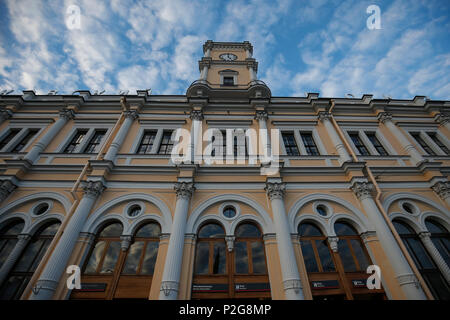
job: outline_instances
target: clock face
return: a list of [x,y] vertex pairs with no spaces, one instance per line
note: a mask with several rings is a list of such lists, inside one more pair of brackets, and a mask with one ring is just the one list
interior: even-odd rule
[[233,61],[237,59],[237,56],[231,53],[224,53],[219,56],[222,60],[229,61]]

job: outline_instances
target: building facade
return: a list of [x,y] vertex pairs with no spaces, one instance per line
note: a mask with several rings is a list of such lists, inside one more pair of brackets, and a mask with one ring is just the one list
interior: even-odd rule
[[71,95],[36,95],[34,91],[24,91],[22,95],[2,95],[0,101],[0,298],[32,300],[53,299],[190,299],[215,298],[311,299],[450,299],[449,239],[450,221],[450,101],[437,101],[418,96],[411,100],[375,99],[369,94],[359,98],[323,98],[314,92],[302,97],[273,97],[268,86],[257,78],[258,62],[252,57],[253,49],[249,42],[229,43],[207,41],[203,47],[204,55],[199,62],[200,78],[190,85],[185,95],[151,95],[147,90],[137,91],[137,95],[103,95],[80,90]]

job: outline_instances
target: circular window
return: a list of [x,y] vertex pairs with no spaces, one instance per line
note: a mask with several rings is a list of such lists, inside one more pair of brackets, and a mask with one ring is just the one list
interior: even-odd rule
[[326,216],[328,215],[328,211],[326,207],[323,205],[318,205],[316,208],[317,212],[322,216]]
[[140,205],[135,204],[135,205],[130,206],[127,213],[129,217],[135,217],[139,215],[141,213],[142,209]]
[[227,218],[232,218],[236,216],[236,209],[232,206],[226,206],[223,210],[223,215]]
[[34,208],[33,213],[34,215],[39,216],[45,214],[49,209],[49,204],[47,203],[41,203]]
[[415,210],[413,206],[409,203],[403,203],[402,205],[403,211],[404,209],[407,213],[411,214],[414,214],[415,212]]

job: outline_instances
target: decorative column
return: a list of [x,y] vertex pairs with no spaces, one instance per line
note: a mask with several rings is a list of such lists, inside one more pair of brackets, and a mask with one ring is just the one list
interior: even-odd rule
[[0,109],[0,124],[2,124],[2,123],[10,118],[11,118],[12,114],[13,113],[9,110],[5,109]]
[[0,203],[4,201],[12,192],[16,187],[10,180],[0,180]]
[[378,118],[379,122],[383,123],[391,132],[393,136],[395,136],[400,143],[402,147],[411,157],[413,164],[417,166],[417,165],[425,160],[421,154],[417,150],[414,145],[410,142],[398,127],[394,123],[392,120],[392,114],[388,112],[382,112],[378,114]]
[[367,182],[355,181],[351,188],[361,202],[368,218],[377,235],[379,241],[393,269],[395,275],[407,299],[416,300],[425,300],[426,297],[420,286],[418,281],[402,252],[392,233],[377,206],[372,196],[373,185]]
[[340,162],[341,164],[348,161],[351,161],[351,158],[339,136],[330,120],[331,118],[331,113],[325,111],[321,111],[318,115],[318,119],[323,123],[334,146],[340,157]]
[[288,225],[284,203],[285,183],[275,183],[267,182],[265,189],[271,202],[278,249],[281,264],[284,292],[287,300],[304,300],[301,281],[296,260]]
[[270,162],[271,154],[272,156],[271,149],[270,138],[267,126],[268,113],[264,110],[259,110],[257,111],[256,112],[255,119],[258,120],[259,128],[259,138],[262,143],[263,151],[262,155],[263,157],[263,162]]
[[438,123],[446,128],[450,131],[450,115],[448,114],[443,113],[439,113],[435,116],[434,120]]
[[191,128],[191,155],[193,163],[201,162],[202,156],[202,126],[203,114],[201,110],[191,110],[190,117],[192,121]]
[[5,261],[0,269],[0,286],[1,286],[11,270],[15,264],[22,253],[22,252],[28,243],[31,238],[32,237],[28,234],[19,234],[17,237],[18,240],[13,249]]
[[84,188],[84,195],[75,211],[69,221],[64,230],[40,277],[33,289],[33,293],[30,297],[31,300],[51,300],[61,277],[65,270],[68,261],[73,251],[75,245],[78,239],[83,226],[94,204],[105,188],[101,181],[88,181]]
[[176,205],[173,223],[171,230],[170,238],[166,258],[164,270],[162,279],[159,300],[176,300],[178,297],[180,276],[181,272],[185,236],[186,222],[190,199],[195,189],[193,182],[177,182],[174,187],[177,197]]
[[450,182],[443,182],[442,181],[435,183],[432,187],[433,191],[438,194],[439,197],[446,202],[446,203],[450,208]]
[[203,57],[201,61],[199,61],[199,66],[201,71],[199,80],[204,81],[208,80],[207,79],[209,68],[212,58],[210,57]]
[[124,115],[125,119],[120,128],[118,132],[110,146],[104,158],[104,160],[108,160],[114,162],[117,154],[130,128],[133,122],[138,116],[137,111],[133,110],[129,111],[124,111]]
[[429,232],[420,232],[419,237],[427,250],[427,252],[431,255],[433,260],[436,264],[449,285],[450,283],[450,269],[449,267],[435,246],[431,239],[431,233]]
[[39,155],[57,135],[66,123],[70,120],[74,118],[74,114],[72,110],[65,108],[60,111],[59,115],[60,117],[42,137],[39,141],[35,143],[30,151],[25,155],[24,159],[28,160],[29,162],[34,163],[39,156]]

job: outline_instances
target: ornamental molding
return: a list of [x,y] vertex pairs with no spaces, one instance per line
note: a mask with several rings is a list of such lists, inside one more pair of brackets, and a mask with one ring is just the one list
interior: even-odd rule
[[366,182],[354,182],[352,186],[351,187],[352,190],[360,200],[362,200],[368,197],[372,197],[372,192],[374,189],[374,188],[373,184]]
[[326,111],[320,111],[318,114],[318,120],[324,122],[322,121],[329,120],[330,120],[332,116],[330,112]]
[[380,112],[377,117],[379,122],[383,123],[383,124],[387,121],[392,121],[393,116],[392,113],[388,112]]
[[75,115],[73,111],[73,110],[67,108],[63,108],[63,109],[59,111],[59,117],[67,121],[74,119]]
[[15,183],[14,185],[10,180],[0,180],[0,202],[6,199],[16,187]]
[[444,200],[450,196],[450,182],[446,182],[440,181],[436,183],[431,187],[436,194]]
[[134,119],[138,118],[138,112],[135,110],[128,110],[123,112],[125,118],[129,118],[133,120],[136,120]]
[[194,183],[190,182],[177,182],[176,184],[175,182],[174,189],[176,193],[177,197],[177,198],[190,199],[192,195],[195,190]]
[[86,185],[83,187],[84,193],[85,196],[90,197],[96,198],[104,191],[106,187],[104,186],[103,182],[99,181],[88,181]]
[[268,113],[267,112],[263,110],[258,110],[260,111],[256,111],[255,118],[257,120],[262,120],[267,121],[268,117]]
[[128,250],[130,245],[132,241],[132,236],[130,235],[122,235],[124,236],[120,236],[121,244],[121,249],[122,251],[126,251]]
[[270,199],[270,200],[277,199],[283,199],[285,193],[286,187],[285,183],[280,183],[276,182],[272,183],[273,182],[267,182],[266,185],[265,189]]
[[333,252],[337,253],[338,251],[338,244],[339,238],[336,236],[329,236],[327,239],[328,242]]
[[227,248],[229,252],[232,252],[234,248],[234,246],[235,236],[233,236],[227,235],[229,236],[225,236],[225,240],[227,244]]
[[190,118],[193,120],[202,121],[204,117],[203,116],[203,112],[200,110],[192,110],[190,114]]
[[434,118],[435,122],[439,123],[440,125],[444,125],[448,123],[449,123],[450,119],[450,115],[445,113],[437,113]]

